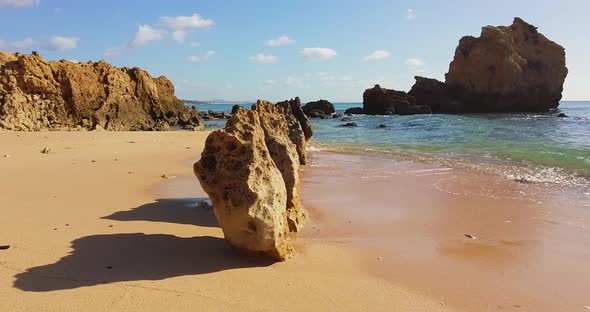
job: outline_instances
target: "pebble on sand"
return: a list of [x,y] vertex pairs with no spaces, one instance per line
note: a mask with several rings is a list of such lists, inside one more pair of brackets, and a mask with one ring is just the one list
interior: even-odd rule
[[6,154],[2,157],[6,158],[10,158],[11,156],[12,155]]
[[6,250],[10,248],[10,245],[0,245],[0,250]]
[[44,154],[51,154],[53,153],[51,149],[47,147],[43,148],[40,152]]
[[465,234],[465,238],[466,237],[470,239],[477,239],[477,237],[473,235],[469,234]]
[[172,179],[176,177],[177,176],[170,176],[166,174],[163,174],[161,177],[165,179]]

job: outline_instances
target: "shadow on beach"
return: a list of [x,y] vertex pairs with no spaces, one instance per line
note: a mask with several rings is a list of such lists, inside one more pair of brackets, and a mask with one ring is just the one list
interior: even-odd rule
[[196,207],[199,201],[208,201],[208,198],[167,198],[165,199],[158,199],[152,203],[145,204],[131,210],[120,211],[104,217],[102,219],[121,221],[143,221],[162,222],[193,225],[207,227],[219,227],[212,209],[204,209]]
[[187,275],[198,275],[240,268],[270,266],[274,261],[265,258],[244,256],[235,251],[224,239],[206,236],[202,237],[182,238],[171,235],[132,233],[130,234],[94,235],[72,241],[72,252],[55,263],[32,268],[16,276],[14,286],[20,290],[35,292],[44,292],[69,289],[127,281],[158,280]]

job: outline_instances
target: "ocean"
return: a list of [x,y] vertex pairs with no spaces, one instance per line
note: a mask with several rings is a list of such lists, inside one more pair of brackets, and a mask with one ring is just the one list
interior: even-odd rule
[[[310,149],[338,152],[370,154],[379,157],[394,157],[439,164],[439,165],[471,169],[487,173],[494,173],[522,183],[543,183],[579,187],[586,190],[590,189],[590,102],[562,102],[557,112],[543,113],[446,115],[442,114],[399,116],[375,116],[357,115],[352,117],[328,119],[311,119],[315,130]],[[196,104],[198,110],[231,111],[232,104]],[[348,108],[362,106],[362,103],[335,103],[337,112],[341,113]],[[225,120],[205,121],[207,127],[214,129],[224,127]],[[359,126],[352,128],[340,127],[346,122],[354,122]],[[555,117],[559,113],[564,113],[569,117],[563,118]]]

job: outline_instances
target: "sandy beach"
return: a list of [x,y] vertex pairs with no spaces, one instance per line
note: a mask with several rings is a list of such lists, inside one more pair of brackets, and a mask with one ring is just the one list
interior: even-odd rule
[[[205,195],[192,175],[192,163],[200,155],[207,132],[0,132],[0,169],[3,174],[0,181],[2,216],[0,220],[0,245],[10,245],[8,249],[0,250],[0,311],[185,311],[189,310],[222,311],[292,311],[311,310],[334,311],[455,311],[442,297],[428,295],[397,282],[374,274],[380,262],[367,263],[382,255],[349,244],[318,237],[316,232],[324,230],[320,218],[308,226],[309,232],[297,242],[298,254],[288,262],[274,263],[265,259],[246,257],[235,252],[227,245],[211,211],[196,210],[195,203]],[[51,154],[40,153],[43,148],[50,148]]]

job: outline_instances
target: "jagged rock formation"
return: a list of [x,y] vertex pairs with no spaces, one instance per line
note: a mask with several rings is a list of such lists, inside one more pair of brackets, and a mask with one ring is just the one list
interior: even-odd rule
[[311,123],[303,111],[301,106],[299,97],[295,97],[297,98],[277,103],[276,106],[282,107],[284,115],[286,116],[289,128],[289,136],[291,140],[295,145],[299,156],[299,160],[301,165],[307,164],[307,159],[305,149],[306,149],[307,141],[313,136],[313,129]]
[[426,113],[432,113],[429,107],[425,105],[417,105],[414,97],[402,91],[398,91],[382,88],[378,84],[374,87],[365,91],[363,95],[363,113],[371,115],[392,115],[397,114],[402,115]]
[[[203,188],[211,198],[215,214],[228,242],[239,249],[253,253],[264,253],[282,262],[293,254],[292,235],[300,230],[307,217],[299,197],[299,170],[300,162],[296,147],[290,136],[294,124],[289,119],[296,120],[290,105],[283,104],[275,106],[268,102],[259,100],[251,110],[239,108],[228,121],[225,128],[211,133],[207,139],[201,158],[194,166],[195,173]],[[303,129],[300,136],[304,140]]]
[[67,61],[54,61],[48,62],[35,52],[29,55],[0,52],[0,128],[14,130],[35,131],[45,129],[70,129],[75,128],[117,130],[162,130],[177,125],[191,128],[200,127],[200,122],[196,111],[188,108],[174,95],[174,85],[165,77],[153,78],[146,72],[138,68],[117,68],[103,61],[83,63],[74,63]]
[[416,83],[410,92],[416,98],[417,103],[430,106],[435,113],[479,113],[502,112],[542,112],[558,107],[565,79],[568,72],[565,62],[565,49],[538,32],[536,27],[527,23],[519,18],[515,18],[512,26],[484,26],[480,37],[465,36],[461,39],[447,73],[445,83],[432,79],[416,77]]
[[326,100],[320,99],[319,101],[309,102],[305,104],[302,108],[305,114],[310,117],[316,118],[320,118],[328,116],[335,113],[335,109],[334,105],[330,102]]
[[430,107],[433,113],[460,113],[464,111],[463,104],[453,96],[451,91],[446,84],[435,79],[427,78],[418,76],[414,76],[416,81],[412,88],[408,94],[416,98],[416,103]]

